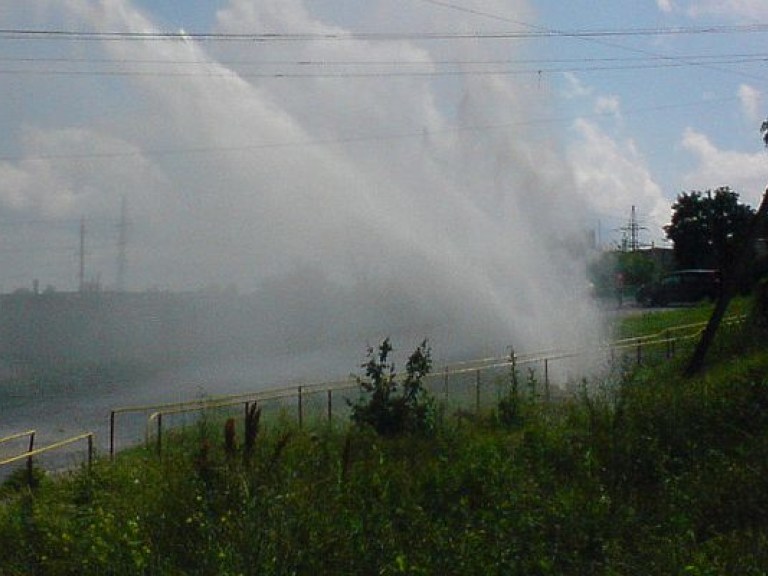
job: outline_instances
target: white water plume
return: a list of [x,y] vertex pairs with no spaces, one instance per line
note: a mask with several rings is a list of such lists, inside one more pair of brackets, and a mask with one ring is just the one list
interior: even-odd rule
[[[530,121],[548,116],[546,93],[515,76],[468,74],[460,61],[490,59],[510,45],[474,40],[442,42],[413,38],[383,41],[364,36],[343,37],[349,32],[331,12],[297,0],[232,1],[216,15],[216,34],[301,32],[314,35],[306,41],[221,42],[190,37],[183,41],[107,39],[100,42],[72,42],[67,54],[105,59],[119,67],[119,75],[56,79],[72,93],[73,116],[42,125],[27,117],[19,132],[29,156],[3,168],[25,173],[12,196],[0,198],[4,214],[21,205],[29,213],[112,218],[126,196],[132,225],[126,280],[134,291],[154,286],[175,291],[234,284],[241,294],[251,293],[266,311],[260,329],[279,349],[308,351],[340,345],[355,359],[367,344],[389,335],[404,349],[429,336],[438,356],[451,357],[573,345],[596,333],[596,315],[587,297],[585,273],[585,199],[576,192],[557,139],[557,127]],[[357,8],[356,20],[374,30],[476,30],[503,26],[431,5],[382,1]],[[69,28],[116,32],[153,33],[161,28],[126,0],[53,2],[42,25],[66,22]],[[90,265],[110,274],[114,249],[105,245],[92,250]],[[447,61],[454,62],[455,76],[431,75]],[[358,62],[357,66],[299,66],[306,63]],[[394,61],[402,68],[421,73],[392,75]],[[496,2],[498,11],[510,11],[509,3]]]

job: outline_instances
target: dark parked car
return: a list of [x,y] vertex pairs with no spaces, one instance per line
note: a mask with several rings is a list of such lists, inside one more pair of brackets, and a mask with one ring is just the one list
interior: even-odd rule
[[706,298],[714,300],[719,296],[721,287],[721,278],[718,270],[695,269],[693,270],[681,270],[668,274],[658,281],[644,285],[637,291],[636,298],[639,303],[646,306],[663,306],[673,303],[688,303],[697,302]]

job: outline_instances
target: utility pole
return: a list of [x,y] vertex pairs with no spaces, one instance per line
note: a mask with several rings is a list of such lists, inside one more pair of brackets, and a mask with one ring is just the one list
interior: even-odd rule
[[116,291],[125,291],[125,271],[127,258],[126,254],[127,236],[127,218],[126,197],[123,196],[121,202],[120,220],[118,225],[117,258]]
[[83,292],[85,285],[85,218],[81,216],[80,229],[79,256],[79,292]]

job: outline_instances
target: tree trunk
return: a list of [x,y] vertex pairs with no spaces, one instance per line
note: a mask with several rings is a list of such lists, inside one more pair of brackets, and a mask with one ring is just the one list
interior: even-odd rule
[[686,377],[691,377],[702,371],[704,360],[730,302],[737,290],[740,281],[746,272],[749,261],[749,257],[761,230],[765,227],[765,223],[768,218],[768,189],[766,189],[759,208],[752,222],[744,244],[733,265],[728,271],[723,271],[721,292],[718,298],[715,308],[684,373]]

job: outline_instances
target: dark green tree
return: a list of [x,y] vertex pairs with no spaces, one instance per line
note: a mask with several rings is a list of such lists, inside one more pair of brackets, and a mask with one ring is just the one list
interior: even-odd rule
[[646,254],[641,251],[636,251],[632,252],[623,252],[618,255],[618,271],[623,275],[626,285],[631,286],[638,286],[651,281],[656,271],[656,266],[653,260]]
[[765,147],[768,148],[768,119],[766,119],[766,120],[762,122],[760,130]]
[[713,192],[709,189],[705,192],[695,191],[680,194],[672,207],[673,214],[671,223],[665,227],[666,236],[674,243],[675,260],[679,268],[717,268],[725,270],[744,244],[749,227],[755,213],[752,208],[739,202],[739,194],[727,187],[720,187]]
[[[699,373],[704,368],[704,360],[710,347],[731,299],[735,294],[741,283],[745,283],[748,276],[749,263],[753,259],[755,243],[764,229],[768,226],[768,189],[765,190],[758,211],[753,214],[745,232],[741,250],[736,250],[733,260],[727,268],[728,273],[724,277],[723,287],[709,321],[705,328],[690,360],[685,370],[685,374],[690,377]],[[768,148],[768,119],[761,124],[761,132],[764,145]]]
[[636,287],[651,281],[657,276],[664,271],[645,251],[626,252],[611,251],[603,253],[588,266],[588,274],[597,295],[603,297],[615,295],[616,287],[616,278],[618,274],[622,275],[624,284],[627,288]]

